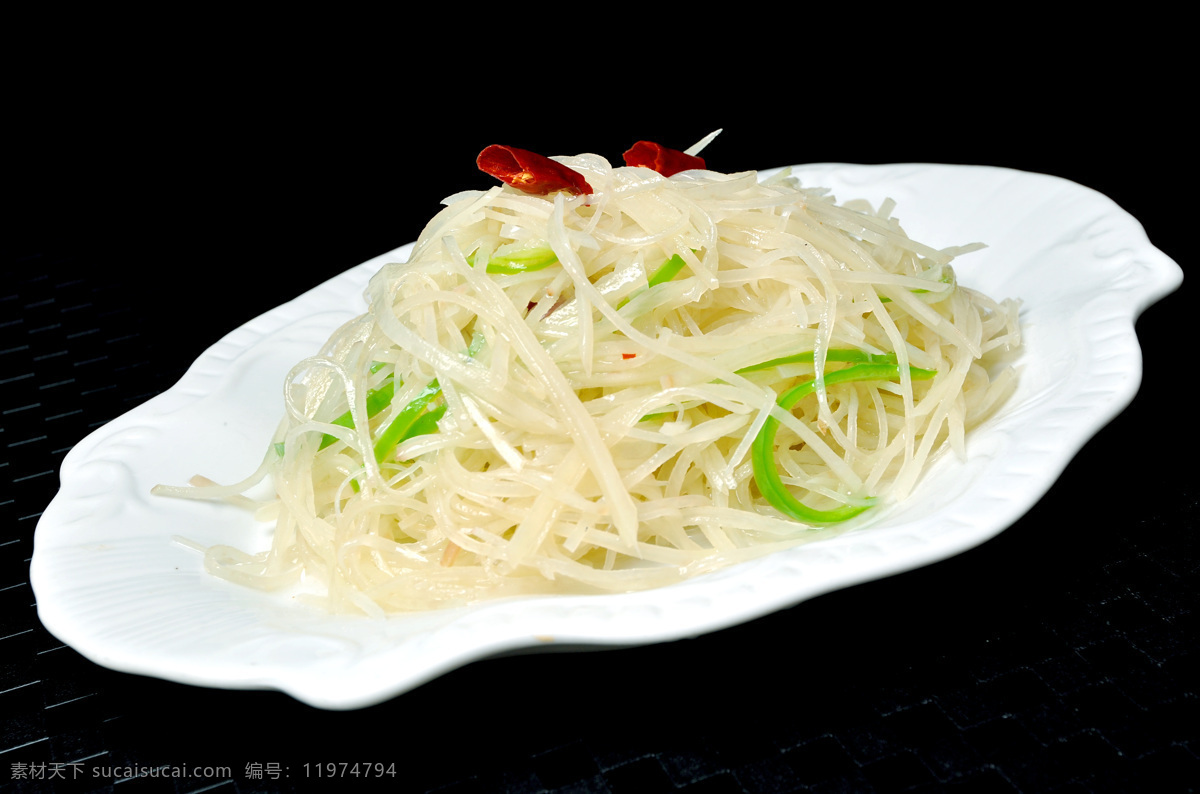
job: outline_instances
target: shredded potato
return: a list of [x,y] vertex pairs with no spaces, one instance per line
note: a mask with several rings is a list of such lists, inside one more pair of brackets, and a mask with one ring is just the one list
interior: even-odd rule
[[317,581],[329,609],[373,614],[438,607],[518,594],[623,591],[650,588],[845,530],[848,519],[882,500],[904,500],[939,447],[965,455],[965,433],[1010,393],[1016,376],[1000,359],[1021,344],[1016,301],[997,302],[956,283],[950,261],[973,246],[938,251],[908,238],[886,205],[838,204],[825,191],[803,187],[786,172],[760,184],[757,174],[686,171],[667,179],[646,168],[614,167],[595,155],[555,158],[586,176],[593,194],[532,196],[508,187],[456,194],[425,229],[407,262],[386,265],[365,291],[370,311],[341,328],[317,355],[298,364],[287,378],[285,418],[256,477],[234,485],[155,489],[167,495],[230,499],[264,476],[273,480],[279,502],[259,509],[276,524],[272,548],[256,555],[221,546],[205,551],[208,571],[244,585],[272,588]]

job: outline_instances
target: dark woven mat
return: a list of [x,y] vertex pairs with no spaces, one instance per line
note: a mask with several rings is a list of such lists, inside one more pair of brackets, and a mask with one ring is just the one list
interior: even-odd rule
[[[61,168],[27,184],[36,225],[6,249],[0,286],[0,791],[337,791],[357,761],[357,785],[407,792],[557,792],[666,793],[968,791],[975,792],[1182,791],[1199,780],[1197,603],[1199,488],[1188,452],[1195,423],[1163,408],[1183,387],[1169,340],[1183,328],[1183,293],[1150,308],[1137,327],[1147,346],[1145,381],[1137,401],[1086,447],[1052,491],[1020,522],[984,546],[930,567],[830,594],[742,626],[667,645],[587,653],[519,656],[478,662],[377,707],[344,714],[316,711],[277,693],[213,691],[113,672],[87,661],[46,632],[38,620],[27,574],[37,518],[55,492],[62,455],[84,435],[174,383],[197,353],[243,321],[339,271],[413,237],[420,220],[394,224],[386,216],[436,209],[382,204],[387,190],[354,193],[378,141],[371,138],[366,151],[319,174],[325,201],[311,207],[302,180],[275,159],[214,211],[208,179],[232,180],[235,170],[211,154],[184,175],[207,186],[203,198],[180,199],[178,173],[159,181],[143,166],[135,186],[142,194],[108,193],[119,168],[91,169],[79,185]],[[1140,182],[1065,164],[1057,172],[1107,190],[1140,215]],[[1163,223],[1148,226],[1155,242],[1182,261],[1182,233]],[[286,287],[274,284],[267,268],[291,267],[297,279]],[[212,776],[156,777],[183,768],[213,767]],[[1053,171],[1047,162],[998,162]],[[835,149],[813,159],[853,159]]]

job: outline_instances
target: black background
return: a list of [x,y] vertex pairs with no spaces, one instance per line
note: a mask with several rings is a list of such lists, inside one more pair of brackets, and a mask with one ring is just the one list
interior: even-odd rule
[[[683,148],[717,127],[725,130],[704,153],[712,169],[733,171],[807,162],[934,162],[997,165],[1058,175],[1102,191],[1144,223],[1151,241],[1189,271],[1194,258],[1196,173],[1186,107],[1195,72],[1168,46],[1120,50],[1120,30],[1080,52],[1064,52],[1060,38],[1008,40],[996,48],[922,41],[857,60],[839,37],[787,46],[738,39],[732,50],[656,40],[644,62],[602,49],[594,30],[586,48],[502,58],[485,50],[460,74],[461,60],[331,54],[300,40],[266,61],[242,60],[220,46],[100,51],[79,59],[56,49],[11,78],[4,261],[3,348],[30,346],[9,356],[3,373],[38,372],[37,379],[0,384],[4,410],[40,399],[41,409],[5,415],[5,444],[39,421],[48,439],[24,449],[41,459],[0,469],[4,624],[0,633],[0,751],[0,789],[49,790],[49,785],[8,780],[14,762],[228,765],[234,774],[217,781],[133,781],[115,790],[336,790],[336,783],[303,776],[305,762],[396,762],[391,791],[518,792],[1031,791],[1190,790],[1197,775],[1196,519],[1198,503],[1190,441],[1186,287],[1148,310],[1137,324],[1147,354],[1143,387],[1134,404],[1087,446],[1047,497],[998,539],[943,563],[813,600],[749,624],[695,639],[647,648],[506,658],[476,663],[374,708],[345,713],[317,711],[276,693],[211,691],[108,671],[64,648],[39,625],[26,573],[36,515],[55,493],[53,476],[19,481],[23,466],[58,466],[64,450],[95,427],[170,386],[199,353],[240,324],[363,260],[412,240],[445,194],[492,184],[473,164],[479,149],[499,142],[552,154],[591,151],[613,159],[640,137]],[[54,325],[61,339],[99,323],[110,343],[71,336],[76,358],[103,356],[86,377],[107,386],[78,414],[52,424],[46,412],[74,410],[75,395],[55,388],[54,361],[33,361],[44,340],[20,332]],[[288,779],[250,779],[247,763],[281,763]],[[87,302],[89,318],[61,311]]]

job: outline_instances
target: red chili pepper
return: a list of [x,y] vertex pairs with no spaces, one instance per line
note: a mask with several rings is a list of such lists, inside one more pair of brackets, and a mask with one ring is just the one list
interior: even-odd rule
[[524,192],[536,195],[546,195],[559,191],[566,191],[576,195],[593,193],[592,188],[581,174],[555,161],[541,155],[521,149],[500,145],[490,145],[481,152],[477,159],[477,166],[484,172]]
[[623,154],[627,166],[635,167],[640,166],[650,168],[667,177],[684,170],[695,169],[703,169],[707,166],[702,158],[680,151],[664,147],[659,144],[648,141],[639,141]]

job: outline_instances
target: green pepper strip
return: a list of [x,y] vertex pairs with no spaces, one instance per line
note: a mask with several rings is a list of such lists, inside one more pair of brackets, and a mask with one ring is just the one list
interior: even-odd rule
[[[954,280],[948,276],[944,275],[938,281],[938,283],[947,284],[954,284]],[[920,288],[908,290],[913,294],[928,294],[931,290]],[[892,302],[892,299],[886,296],[879,296],[882,303]]]
[[674,254],[657,269],[648,279],[648,287],[653,287],[671,280],[679,273],[686,263],[678,253]]
[[[896,365],[896,357],[894,353],[872,354],[860,350],[835,348],[827,350],[826,361]],[[814,363],[814,351],[805,351],[800,353],[773,359],[738,369],[736,373],[741,374],[769,369],[777,366],[796,363]],[[646,414],[638,422],[650,421],[673,416],[673,411]]]
[[678,254],[674,254],[657,268],[648,278],[648,284],[646,288],[640,288],[619,303],[617,309],[623,308],[628,302],[648,289],[671,280],[679,273],[686,263],[684,259]]
[[[843,349],[833,348],[826,351],[826,361],[874,364],[888,364],[895,365],[897,361],[894,353],[872,354],[856,349]],[[768,369],[782,365],[796,363],[814,363],[814,351],[806,351],[801,353],[773,359],[736,370],[738,374]]]
[[429,408],[442,394],[436,378],[412,401],[394,417],[377,439],[374,449],[376,460],[380,463],[394,450],[396,446],[409,438],[436,430],[436,422],[444,415],[446,408],[445,403]]
[[[435,379],[390,422],[388,426],[376,441],[375,454],[377,462],[382,462],[394,449],[397,445],[412,437],[437,432],[438,428],[437,423],[446,411],[446,404],[442,403],[431,410],[427,410],[429,404],[441,396],[441,391]],[[353,491],[359,494],[360,488],[357,478],[351,478],[350,484]]]
[[[510,254],[495,256],[489,259],[485,267],[485,271],[490,274],[509,275],[538,271],[558,262],[557,256],[550,247],[534,247],[516,251]],[[468,262],[474,267],[474,256],[468,257]]]
[[[787,516],[803,522],[815,524],[837,523],[851,518],[870,508],[871,502],[861,505],[847,505],[829,510],[818,510],[804,505],[792,495],[780,477],[774,454],[775,439],[779,424],[777,418],[769,417],[753,443],[751,455],[755,481],[760,491],[770,504]],[[862,363],[825,374],[824,381],[826,385],[849,382],[876,380],[898,380],[902,377],[900,367],[893,363]],[[817,381],[812,379],[785,391],[776,402],[782,409],[789,410],[801,399],[815,389]],[[911,378],[922,380],[932,378],[937,372],[909,366]]]
[[[373,417],[389,405],[394,395],[394,383],[391,375],[388,375],[378,389],[369,390],[366,401],[368,418]],[[348,411],[334,420],[330,423],[348,428],[353,428],[352,414]],[[319,449],[323,449],[339,440],[330,434],[324,434]]]
[[[401,443],[413,437],[438,432],[437,422],[445,415],[446,407],[445,402],[429,407],[443,395],[438,382],[435,378],[422,392],[400,411],[377,438],[374,449],[376,460],[381,462]],[[467,352],[468,356],[474,357],[487,341],[483,334],[476,332],[473,336]],[[392,399],[394,388],[387,393],[387,402],[382,403],[377,410],[381,410]],[[377,411],[371,410],[372,417]]]

